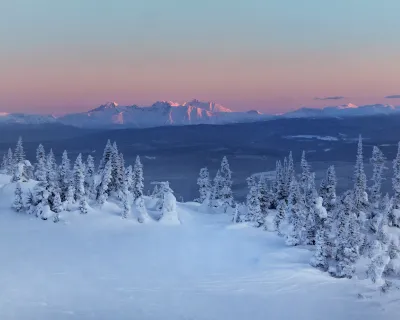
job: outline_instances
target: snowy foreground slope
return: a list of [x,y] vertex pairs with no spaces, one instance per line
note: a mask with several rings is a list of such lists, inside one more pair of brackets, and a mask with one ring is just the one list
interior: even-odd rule
[[86,216],[75,212],[63,213],[59,223],[44,221],[25,214],[17,214],[10,209],[13,198],[13,186],[8,184],[8,177],[0,174],[0,319],[173,319],[397,319],[400,309],[400,294],[396,290],[383,295],[366,281],[342,279],[336,279],[308,265],[312,254],[307,248],[287,247],[282,239],[274,233],[265,232],[242,224],[232,225],[227,215],[199,212],[199,205],[192,203],[178,204],[178,211],[182,224],[174,226],[162,225],[158,223],[140,224],[131,219],[123,220],[120,216],[121,209],[112,203],[106,203],[102,211],[91,210]]

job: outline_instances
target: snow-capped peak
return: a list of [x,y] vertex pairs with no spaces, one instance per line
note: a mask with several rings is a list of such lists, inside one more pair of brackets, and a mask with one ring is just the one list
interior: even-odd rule
[[96,108],[89,111],[100,111],[110,109],[114,109],[118,107],[118,103],[114,102],[108,102]]
[[233,111],[221,105],[214,102],[206,102],[195,99],[194,99],[191,101],[183,103],[183,106],[190,106],[206,110],[206,111],[217,112],[222,112],[224,113],[231,112]]

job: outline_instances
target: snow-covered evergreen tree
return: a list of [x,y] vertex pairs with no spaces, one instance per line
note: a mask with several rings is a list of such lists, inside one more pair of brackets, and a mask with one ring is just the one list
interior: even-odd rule
[[393,203],[392,210],[389,215],[389,225],[399,228],[400,228],[400,141],[398,144],[398,149],[396,157],[393,162],[393,172],[392,185],[394,194],[393,197]]
[[34,176],[37,181],[46,181],[47,177],[47,162],[45,150],[42,144],[40,144],[37,149],[36,154],[36,162]]
[[65,194],[66,199],[65,200],[65,204],[66,210],[71,211],[75,202],[75,188],[73,185],[69,185],[67,191],[66,196]]
[[60,194],[59,192],[55,192],[54,196],[52,212],[53,210],[56,213],[60,213],[63,209],[63,205],[61,199]]
[[249,221],[253,222],[256,227],[261,227],[264,223],[264,218],[261,211],[260,202],[260,196],[257,181],[254,176],[250,176],[247,180],[249,191],[248,190],[246,205],[247,203],[247,214],[244,221]]
[[145,202],[143,196],[141,196],[135,200],[135,205],[137,213],[137,218],[139,223],[145,223],[151,221],[151,219],[149,215],[145,206]]
[[205,167],[200,170],[199,176],[197,182],[198,187],[199,185],[199,194],[200,194],[199,198],[199,202],[202,203],[203,203],[206,198],[208,193],[211,192],[211,183],[209,175],[209,172],[207,167]]
[[319,216],[319,212],[316,207],[318,196],[315,186],[315,173],[309,173],[308,180],[303,191],[305,192],[304,196],[305,202],[305,210],[307,215],[306,228],[306,244],[311,244],[311,245],[315,244],[315,239],[317,230],[321,227],[322,222]]
[[370,161],[373,167],[372,184],[370,191],[370,202],[376,209],[379,205],[379,202],[382,196],[381,191],[381,187],[383,179],[383,174],[385,169],[385,163],[386,159],[384,155],[378,147],[374,146],[373,148],[372,157]]
[[273,190],[275,195],[275,202],[274,206],[276,209],[279,203],[279,202],[285,199],[285,194],[284,190],[285,188],[284,175],[283,168],[279,159],[276,163],[275,178]]
[[217,207],[221,206],[222,204],[222,190],[224,186],[224,182],[220,172],[220,170],[218,170],[214,179],[213,182],[212,194],[211,199],[210,206]]
[[169,224],[180,224],[180,223],[177,211],[176,203],[176,199],[171,188],[170,189],[169,184],[170,183],[166,182],[162,184],[162,189],[164,193],[163,198],[162,212],[160,220],[164,223]]
[[357,216],[359,216],[366,208],[368,203],[366,177],[364,170],[363,155],[363,149],[362,138],[360,134],[359,138],[357,152],[357,156],[354,175],[354,201],[355,209],[358,211]]
[[74,175],[74,179],[75,197],[74,195],[75,200],[79,201],[83,198],[85,197],[85,185],[84,187],[85,177],[84,171],[85,169],[82,160],[82,156],[83,155],[79,154],[75,162],[73,170],[74,170],[73,177]]
[[66,200],[69,187],[74,184],[73,183],[70,160],[69,160],[67,151],[65,150],[62,155],[62,159],[61,164],[58,171],[59,173],[59,184],[61,192],[60,194],[62,201]]
[[286,199],[289,195],[291,182],[294,177],[295,173],[294,167],[294,163],[293,159],[292,152],[290,152],[288,157],[287,166],[285,173],[284,183],[285,185],[285,193]]
[[133,169],[131,165],[129,165],[125,170],[124,184],[127,186],[129,192],[133,192]]
[[85,169],[85,181],[84,186],[87,196],[91,199],[95,197],[95,169],[94,160],[92,156],[88,155],[86,162]]
[[293,246],[299,245],[305,242],[305,238],[306,232],[305,228],[307,221],[307,214],[305,210],[305,202],[300,191],[299,183],[297,181],[295,177],[292,180],[289,192],[288,205],[288,215],[287,219],[289,223],[289,228],[288,233],[286,239],[286,244]]
[[327,210],[328,212],[333,210],[335,205],[337,196],[336,193],[336,188],[337,182],[335,170],[334,166],[330,166],[327,171],[325,178],[323,179],[323,183],[321,183],[321,187],[319,193],[319,194],[323,199],[323,205]]
[[101,181],[97,189],[97,202],[101,205],[102,205],[107,201],[108,197],[108,187],[111,181],[111,175],[112,171],[111,160],[107,162],[107,163],[102,171],[102,174]]
[[22,211],[24,206],[23,201],[22,195],[23,195],[22,189],[20,184],[19,181],[16,185],[15,191],[14,194],[14,201],[12,206],[13,208],[16,212],[20,212]]
[[24,151],[22,137],[19,137],[14,153],[14,164],[23,163],[25,160],[25,153]]
[[267,178],[265,174],[261,174],[258,184],[259,199],[261,214],[262,215],[264,220],[268,214],[269,209],[271,206],[273,202],[274,195],[272,194],[267,182]]
[[140,160],[140,156],[137,156],[135,162],[133,169],[133,192],[134,200],[138,199],[138,198],[143,196],[144,184],[143,170],[143,166]]
[[88,206],[87,201],[85,196],[82,196],[79,201],[79,210],[81,214],[87,214],[88,212]]
[[300,187],[301,191],[305,194],[305,190],[307,189],[310,178],[310,173],[311,175],[310,168],[310,167],[306,159],[306,154],[304,150],[302,153],[301,161],[300,166],[301,164],[301,170]]
[[7,153],[6,160],[7,158],[6,174],[11,175],[13,174],[14,166],[15,165],[14,160],[13,152],[12,152],[11,148],[9,148]]
[[275,229],[278,233],[279,235],[283,235],[283,233],[281,229],[281,225],[284,220],[286,215],[285,214],[287,210],[287,205],[285,201],[283,200],[281,200],[278,205],[277,212],[274,218],[274,223]]
[[327,237],[327,235],[325,235],[326,229],[324,226],[317,231],[315,243],[316,251],[315,249],[314,255],[311,261],[311,265],[324,271],[327,271],[329,266],[328,259],[328,245],[326,241]]
[[50,192],[54,195],[54,192],[58,191],[59,178],[58,175],[58,170],[54,154],[52,150],[52,148],[47,156],[46,162],[47,182],[49,186],[48,188]]
[[226,213],[228,207],[232,207],[234,202],[233,198],[232,187],[232,173],[230,169],[228,161],[226,156],[224,156],[221,163],[220,173],[222,180],[221,199],[222,205]]
[[335,230],[336,232],[336,256],[337,264],[335,272],[332,274],[338,277],[344,277],[351,278],[355,271],[355,264],[359,257],[360,229],[357,219],[357,210],[354,201],[354,193],[350,192],[346,192],[343,196],[338,216],[338,225]]
[[108,140],[105,147],[102,158],[100,162],[99,168],[98,170],[99,172],[103,171],[106,165],[111,159],[113,151],[113,147],[110,140]]

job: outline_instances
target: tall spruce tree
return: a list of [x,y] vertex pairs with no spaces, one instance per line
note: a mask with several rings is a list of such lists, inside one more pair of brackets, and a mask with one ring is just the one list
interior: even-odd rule
[[100,172],[103,171],[107,163],[107,162],[111,160],[112,153],[113,151],[113,147],[110,140],[108,140],[104,149],[102,158],[100,161],[99,169],[98,169]]
[[247,180],[249,191],[248,190],[247,200],[246,205],[247,203],[247,212],[246,221],[250,221],[253,222],[256,227],[261,227],[264,223],[264,218],[261,211],[260,203],[259,198],[260,198],[258,186],[256,179],[254,176],[250,176]]
[[85,171],[85,181],[84,185],[87,196],[92,200],[95,196],[95,169],[94,160],[92,156],[88,155],[86,162]]
[[211,183],[208,169],[209,168],[205,167],[200,170],[199,176],[197,182],[198,187],[199,185],[199,195],[200,193],[199,199],[199,203],[203,203],[207,196],[207,194],[211,192]]
[[133,169],[133,192],[134,200],[138,199],[138,198],[143,196],[144,184],[143,170],[143,166],[142,164],[139,156],[137,156],[135,162]]
[[47,177],[47,162],[45,150],[42,144],[40,144],[37,149],[36,154],[36,162],[34,176],[37,181],[41,182],[46,181]]
[[14,162],[15,164],[22,163],[25,161],[25,153],[24,151],[22,137],[19,137],[14,153]]
[[367,192],[366,176],[364,171],[363,154],[363,149],[362,138],[360,134],[359,138],[357,152],[357,156],[354,174],[354,204],[357,211],[357,215],[359,215],[366,209],[368,201]]
[[111,160],[109,160],[102,171],[102,175],[100,184],[97,188],[97,198],[96,196],[97,201],[100,205],[101,206],[107,201],[108,197],[108,187],[111,181],[112,168],[111,164]]
[[[84,166],[82,160],[82,156],[83,155],[79,154],[75,162],[73,170],[74,181],[75,195],[74,197],[76,201],[80,201],[84,196],[85,198],[85,191],[84,180],[85,182]],[[81,202],[80,205],[82,204]]]
[[13,208],[16,212],[20,212],[22,211],[24,206],[23,204],[23,200],[22,196],[23,194],[21,186],[19,182],[16,185],[15,191],[14,194],[14,201],[12,206]]
[[228,161],[226,156],[224,156],[222,160],[221,165],[220,173],[222,180],[221,199],[222,205],[225,211],[225,213],[228,208],[228,207],[232,207],[234,202],[232,190],[232,173],[230,169]]
[[12,148],[9,148],[7,154],[7,163],[6,172],[8,175],[12,175],[13,174],[14,166],[14,158],[13,153],[11,149]]
[[392,209],[389,215],[389,225],[395,227],[400,228],[400,141],[398,144],[398,149],[396,157],[393,162],[393,172],[392,185],[394,194],[393,197]]

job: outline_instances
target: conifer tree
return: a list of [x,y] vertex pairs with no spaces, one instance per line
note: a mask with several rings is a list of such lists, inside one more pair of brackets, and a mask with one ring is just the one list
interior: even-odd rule
[[95,171],[94,160],[92,156],[88,155],[86,162],[85,171],[85,181],[84,186],[86,193],[89,198],[94,198],[95,196]]
[[398,149],[396,157],[393,162],[393,168],[394,174],[392,180],[392,182],[393,192],[394,190],[392,209],[389,215],[389,225],[395,227],[400,228],[400,141],[398,144]]
[[337,266],[334,275],[338,277],[344,277],[351,278],[355,271],[355,264],[359,257],[360,230],[358,221],[357,220],[357,210],[355,206],[354,199],[352,192],[346,192],[343,196],[343,198],[338,216],[338,226],[335,228],[336,232],[336,254]]
[[169,184],[168,182],[164,182],[163,184],[162,182],[162,189],[164,194],[163,197],[162,212],[160,220],[164,223],[169,224],[180,224],[176,206],[176,199],[171,188],[170,189]]
[[81,214],[87,214],[88,212],[88,206],[87,201],[85,196],[82,196],[79,201],[79,210]]
[[214,207],[219,207],[221,204],[222,206],[222,190],[224,186],[224,182],[220,172],[220,170],[218,170],[214,179],[213,184],[212,195],[210,205]]
[[200,193],[199,202],[202,203],[203,203],[206,198],[208,193],[211,192],[211,183],[209,175],[209,171],[208,171],[207,167],[200,169],[199,177],[197,181],[197,185],[199,186],[199,195]]
[[281,224],[284,220],[285,218],[285,214],[287,210],[287,206],[286,202],[282,200],[283,201],[280,201],[278,205],[277,212],[274,218],[274,223],[275,229],[278,233],[279,235],[283,235],[281,228]]
[[366,176],[364,172],[363,155],[363,147],[361,134],[359,137],[357,153],[357,158],[355,167],[354,178],[354,202],[355,208],[358,212],[357,215],[360,215],[361,212],[366,209],[367,203],[368,202],[366,190],[367,186],[366,185]]
[[69,185],[67,190],[65,202],[66,202],[66,210],[71,211],[72,209],[72,207],[75,202],[75,188],[72,184],[70,185]]
[[59,180],[58,175],[58,170],[54,154],[52,150],[53,149],[51,149],[47,157],[46,161],[47,181],[51,190],[51,192],[55,192],[53,191],[58,188],[58,184]]
[[25,154],[23,146],[22,137],[19,137],[14,153],[14,164],[23,163],[25,160]]
[[307,215],[305,211],[305,206],[304,199],[301,195],[299,184],[294,176],[292,180],[289,192],[288,203],[288,221],[290,226],[288,234],[286,238],[286,243],[291,246],[301,245],[305,241],[305,228],[307,220]]
[[284,180],[285,186],[285,192],[287,198],[289,196],[289,192],[292,179],[293,179],[295,174],[293,157],[292,154],[292,152],[290,152],[288,158],[286,173],[285,178],[285,182]]
[[40,182],[46,181],[47,177],[47,161],[46,157],[45,150],[42,144],[40,144],[36,152],[36,163],[34,175],[35,179]]
[[108,161],[110,161],[112,156],[113,148],[110,140],[108,140],[105,147],[102,158],[100,162],[99,168],[99,172],[103,171]]
[[17,183],[16,186],[14,194],[15,194],[13,205],[13,209],[17,212],[21,212],[23,209],[23,200],[22,196],[23,194],[22,189],[20,183]]
[[61,191],[60,195],[62,202],[66,200],[69,187],[73,184],[72,177],[71,166],[67,151],[65,150],[62,155],[62,159],[61,164],[58,171],[59,171],[59,184]]
[[372,157],[370,161],[373,167],[372,184],[370,191],[370,201],[371,205],[377,208],[382,196],[381,191],[381,187],[383,179],[383,174],[385,169],[385,163],[386,159],[384,155],[378,147],[374,146],[373,148]]
[[134,200],[138,199],[138,198],[143,196],[144,184],[143,170],[143,166],[140,160],[140,156],[137,156],[135,162],[133,170],[133,192]]
[[321,227],[321,220],[319,216],[319,212],[317,212],[316,207],[316,203],[318,196],[315,186],[315,173],[310,173],[308,177],[308,181],[304,187],[305,196],[304,194],[305,202],[305,211],[307,215],[306,228],[306,243],[311,245],[315,244],[315,238],[317,230]]
[[62,210],[62,203],[61,199],[60,194],[59,192],[55,192],[53,203],[53,207],[52,210],[53,211],[57,214],[61,212]]
[[108,197],[108,187],[111,181],[111,176],[112,170],[111,161],[112,160],[108,161],[103,170],[102,173],[101,181],[98,187],[97,194],[97,201],[100,205],[101,206],[102,205],[107,201]]
[[85,182],[84,167],[82,161],[82,156],[83,155],[79,154],[75,162],[74,167],[74,172],[73,177],[74,175],[74,179],[75,197],[74,195],[75,200],[79,201],[82,199],[81,198],[85,197],[85,193],[84,180]]
[[13,153],[11,149],[11,148],[8,149],[7,158],[7,163],[6,172],[8,175],[12,175],[13,174],[14,166],[14,158]]
[[125,170],[125,178],[124,182],[127,187],[129,192],[132,192],[133,190],[133,169],[131,165],[129,165]]
[[268,211],[273,201],[273,196],[270,192],[267,181],[266,175],[262,174],[260,177],[258,184],[259,199],[261,214],[262,215],[264,220],[267,215],[268,215]]
[[306,159],[305,151],[302,152],[301,163],[301,170],[300,187],[301,191],[305,194],[305,190],[307,189],[310,178],[310,173],[311,175],[310,168],[310,167]]
[[135,205],[137,212],[137,218],[139,223],[145,223],[151,220],[150,216],[149,215],[145,206],[145,204],[143,196],[141,196],[135,200]]
[[220,176],[221,174],[222,182],[221,197],[222,205],[226,213],[228,207],[232,207],[233,205],[233,201],[232,184],[232,173],[230,169],[228,161],[226,156],[224,156],[221,163]]
[[327,235],[325,235],[326,229],[323,227],[317,231],[316,238],[316,249],[313,257],[311,261],[311,265],[324,271],[327,271],[329,266],[328,261],[327,242],[326,244]]
[[250,176],[247,180],[249,191],[248,190],[247,200],[246,205],[247,203],[247,212],[246,221],[250,221],[253,222],[256,227],[261,227],[264,223],[264,217],[262,216],[259,198],[260,198],[257,182],[254,176]]

